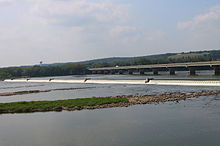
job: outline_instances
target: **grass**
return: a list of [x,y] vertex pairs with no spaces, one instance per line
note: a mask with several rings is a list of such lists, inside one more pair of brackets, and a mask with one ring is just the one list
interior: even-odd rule
[[29,94],[36,93],[45,92],[49,92],[49,90],[43,90],[45,91],[37,90],[31,90],[29,91],[20,91],[12,92],[0,93],[0,96],[9,96],[16,95]]
[[89,98],[71,99],[65,100],[47,101],[35,101],[25,102],[27,101],[20,102],[4,103],[0,103],[0,114],[7,113],[23,113],[34,112],[41,111],[39,112],[50,111],[60,111],[64,109],[73,108],[80,109],[80,107],[90,106],[94,106],[107,104],[118,103],[122,103],[128,102],[128,99],[124,98],[115,98],[107,97],[103,98],[99,97],[101,98]]
[[21,91],[12,92],[0,93],[0,96],[10,96],[14,95],[29,94],[35,93],[48,92],[60,90],[76,90],[83,89],[94,88],[92,87],[83,87],[81,88],[62,88],[58,89],[60,88],[56,89],[42,90],[35,90]]
[[39,90],[31,90],[27,91],[20,91],[14,92],[12,93],[19,94],[25,94],[34,93],[38,93],[42,91]]

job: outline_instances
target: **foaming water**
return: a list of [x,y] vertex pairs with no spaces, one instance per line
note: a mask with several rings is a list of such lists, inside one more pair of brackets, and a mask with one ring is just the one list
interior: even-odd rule
[[[3,82],[0,82],[1,88],[0,89],[0,93],[33,90],[47,90],[65,88],[84,88],[86,89],[81,89],[65,91],[60,91],[58,90],[49,92],[30,94],[19,95],[9,96],[0,96],[0,103],[22,101],[54,100],[70,99],[79,98],[102,97],[112,96],[125,95],[133,95],[160,94],[166,92],[195,92],[203,90],[219,90],[219,86],[214,85],[214,81],[219,82],[218,78],[213,79],[212,76],[209,78],[201,76],[195,76],[195,78],[190,77],[178,76],[174,78],[169,77],[165,76],[147,76],[125,75],[89,75],[85,76],[72,76],[54,77],[32,78],[28,79],[23,79],[7,80]],[[155,78],[148,83],[145,83],[147,77]],[[211,82],[213,83],[209,86],[206,85]],[[201,84],[201,82],[206,82],[205,84]],[[87,87],[93,87],[91,88],[86,88]]]
[[21,82],[40,83],[69,83],[94,84],[136,84],[143,85],[143,84],[147,85],[151,84],[152,85],[170,85],[189,86],[220,86],[220,80],[210,80],[205,79],[195,80],[189,79],[191,80],[181,79],[167,79],[163,80],[153,79],[148,81],[146,80],[97,80],[85,78],[84,80],[61,80],[57,79],[41,80],[28,79],[9,80],[5,80],[5,82]]

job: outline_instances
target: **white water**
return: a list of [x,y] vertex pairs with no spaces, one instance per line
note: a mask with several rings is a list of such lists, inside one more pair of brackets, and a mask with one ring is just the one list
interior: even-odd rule
[[149,85],[147,84],[156,85],[171,85],[188,86],[220,86],[220,81],[216,80],[150,80],[150,81],[146,83],[145,80],[60,80],[56,79],[52,80],[39,80],[29,79],[31,80],[23,79],[15,79],[13,80],[5,80],[5,82],[27,82],[50,83],[76,83],[93,84],[140,84],[138,85],[143,84]]
[[198,80],[200,81],[196,80],[153,80],[148,83],[149,84],[165,85],[173,85],[188,86],[220,86],[220,81],[212,81]]

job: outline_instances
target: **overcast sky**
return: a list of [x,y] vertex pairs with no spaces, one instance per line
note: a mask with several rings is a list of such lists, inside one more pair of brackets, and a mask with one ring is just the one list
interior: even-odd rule
[[118,56],[139,56],[154,54],[173,52],[179,52],[195,50],[203,50],[220,49],[220,0],[0,0],[0,67],[7,66],[19,65],[38,64],[41,60],[45,63],[64,62],[71,62],[99,58]]

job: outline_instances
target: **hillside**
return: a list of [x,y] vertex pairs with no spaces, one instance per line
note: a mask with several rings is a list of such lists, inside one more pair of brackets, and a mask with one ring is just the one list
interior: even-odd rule
[[168,53],[166,54],[151,55],[145,56],[129,57],[112,57],[106,58],[96,59],[84,61],[76,62],[71,62],[61,63],[45,64],[44,63],[44,67],[46,65],[46,66],[50,65],[54,66],[55,65],[72,64],[80,64],[91,65],[99,63],[108,63],[119,62],[134,61],[137,59],[141,58],[154,59],[168,58],[169,56],[176,55],[176,53]]
[[[211,60],[220,60],[220,50],[212,50],[208,51],[198,51],[190,52],[174,53],[158,54],[154,55],[150,55],[133,57],[115,57],[96,59],[91,60],[76,62],[57,63],[51,64],[43,64],[46,65],[51,65],[53,66],[67,64],[83,64],[88,66],[92,66],[96,64],[100,64],[107,63],[109,64],[114,63],[129,62],[133,62],[138,60],[139,59],[155,60],[171,60],[171,62],[175,62],[175,60],[178,62],[186,61],[189,62],[196,60],[206,61]],[[183,61],[178,61],[178,60],[182,60]],[[189,59],[188,61],[186,60]]]
[[192,62],[203,61],[220,60],[220,50],[213,50],[209,51],[201,51],[189,52],[175,53],[171,53],[152,55],[145,56],[129,57],[115,57],[109,58],[97,59],[79,62],[74,62],[74,64],[83,64],[89,67],[104,67],[120,65],[120,66],[129,65],[133,65],[152,64],[164,63],[183,62]]
[[192,62],[210,61],[213,60],[220,60],[220,50],[213,50],[211,51],[203,51],[180,53],[172,53],[153,55],[146,56],[132,57],[117,57],[98,59],[91,60],[79,62],[59,63],[50,64],[38,65],[30,66],[16,67],[0,68],[0,79],[2,80],[8,78],[32,77],[53,76],[77,75],[82,74],[87,74],[89,73],[88,68],[101,67],[122,66],[137,65],[160,64],[169,63]]

